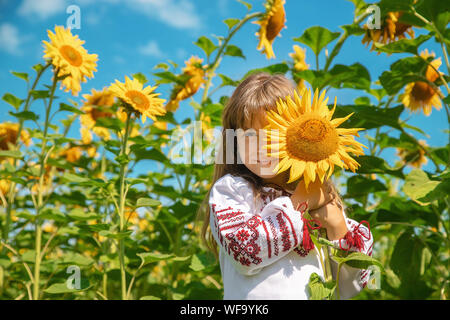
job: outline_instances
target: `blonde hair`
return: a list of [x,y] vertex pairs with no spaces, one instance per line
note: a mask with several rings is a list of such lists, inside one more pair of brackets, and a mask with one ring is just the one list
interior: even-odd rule
[[[226,130],[231,129],[235,130],[251,126],[253,119],[265,112],[276,109],[276,101],[280,98],[285,99],[289,96],[293,97],[296,87],[294,83],[282,74],[275,74],[271,75],[264,72],[258,72],[250,75],[239,84],[228,101],[223,111],[222,120],[222,149],[219,153],[222,157],[221,161],[216,161],[211,187],[219,179],[225,175],[229,174],[242,177],[249,181],[255,192],[255,198],[262,194],[263,180],[252,172],[243,164],[238,162],[237,142],[235,136],[233,145],[234,149],[233,156],[235,160],[231,163],[226,163],[224,156],[227,154],[226,149]],[[209,202],[210,190],[209,190],[199,208],[197,219],[203,221],[201,232],[201,238],[206,247],[210,250],[217,256],[217,245],[213,237],[209,226],[210,214]],[[336,189],[331,181],[327,181],[328,185],[328,190],[334,194],[334,198],[342,207],[342,202]]]

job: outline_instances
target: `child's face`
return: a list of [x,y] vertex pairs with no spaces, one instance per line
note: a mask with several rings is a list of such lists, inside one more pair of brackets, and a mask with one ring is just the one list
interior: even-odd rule
[[269,157],[267,154],[267,149],[263,148],[266,143],[264,127],[269,124],[266,118],[266,112],[261,117],[257,117],[253,122],[250,129],[245,130],[241,129],[237,131],[237,141],[239,157],[244,165],[255,174],[264,179],[272,178],[277,175],[273,171],[278,162],[278,157]]

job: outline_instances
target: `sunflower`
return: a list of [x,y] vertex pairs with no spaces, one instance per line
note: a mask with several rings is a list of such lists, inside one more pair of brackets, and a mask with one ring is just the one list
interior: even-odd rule
[[[413,167],[417,168],[421,168],[421,166],[427,164],[428,160],[425,155],[425,151],[422,148],[418,147],[420,148],[414,150],[410,150],[405,148],[397,148],[397,156],[399,156],[402,160],[404,162]],[[424,147],[428,147],[425,140],[419,140],[418,143]]]
[[98,57],[97,54],[88,54],[87,50],[82,45],[86,42],[79,39],[78,35],[72,36],[70,29],[66,29],[62,26],[55,26],[55,34],[48,30],[48,37],[50,38],[50,42],[44,40],[44,58],[50,58],[53,66],[59,70],[58,76],[69,75],[61,81],[61,87],[65,87],[65,91],[71,90],[73,95],[77,96],[79,91],[81,90],[80,82],[86,82],[86,77],[91,78],[93,77],[93,72],[98,70],[96,69]]
[[399,22],[399,20],[403,14],[402,12],[389,12],[386,17],[380,29],[368,29],[362,41],[362,43],[368,46],[370,42],[373,42],[372,46],[370,50],[372,51],[376,48],[375,45],[376,42],[387,44],[402,39],[406,38],[406,33],[412,38],[414,38],[414,31],[411,25]]
[[204,60],[192,55],[189,60],[185,62],[186,66],[183,70],[183,75],[190,76],[184,86],[176,85],[172,91],[170,101],[167,103],[166,108],[167,110],[172,112],[177,110],[179,106],[179,102],[193,96],[206,81],[205,78],[205,71],[202,65],[203,61]]
[[256,50],[262,50],[263,53],[265,53],[268,59],[275,58],[275,55],[272,48],[272,44],[276,37],[285,26],[286,19],[285,18],[285,10],[284,8],[285,0],[268,0],[265,5],[266,9],[266,12],[259,21],[253,22],[254,23],[260,25],[260,29],[255,35],[259,37],[259,43]]
[[[19,128],[19,124],[17,123],[3,122],[5,123],[0,123],[0,150],[9,150],[16,145],[17,141],[18,134]],[[21,140],[26,146],[30,146],[31,142],[30,134],[26,130],[22,128],[20,135]],[[0,162],[5,158],[0,157]],[[10,160],[13,158],[7,158]]]
[[[428,82],[418,81],[406,85],[404,94],[400,96],[400,99],[407,108],[414,112],[418,112],[422,109],[426,116],[430,116],[433,106],[439,111],[442,107],[440,96],[440,91],[432,87]],[[433,83],[441,76],[436,72],[442,63],[440,58],[431,61],[432,66],[428,66],[425,75],[426,79]],[[436,57],[433,52],[430,54],[427,49],[420,54],[424,60],[430,57]]]
[[301,98],[295,91],[294,100],[289,96],[284,100],[280,99],[277,103],[277,110],[269,111],[267,115],[268,125],[264,128],[267,134],[267,146],[269,156],[279,157],[280,161],[273,171],[279,173],[291,168],[289,183],[298,179],[303,175],[306,189],[310,182],[314,182],[317,176],[322,183],[328,170],[328,179],[334,171],[334,165],[354,171],[359,165],[347,152],[351,152],[358,156],[364,154],[361,143],[355,141],[353,136],[359,136],[358,132],[364,128],[336,128],[349,118],[353,113],[343,118],[332,119],[336,106],[336,99],[332,111],[327,108],[328,97],[325,99],[325,89],[319,97],[318,89],[316,90],[311,104],[311,90],[307,89]]
[[155,121],[156,120],[155,116],[165,114],[165,110],[162,106],[165,101],[165,99],[156,98],[161,94],[157,93],[151,93],[158,87],[156,86],[152,87],[148,86],[144,88],[142,83],[137,79],[131,79],[126,76],[125,79],[125,83],[122,83],[117,80],[109,87],[109,91],[119,98],[128,105],[131,106],[135,113],[142,116],[142,123],[145,123],[147,117],[148,117]]
[[[293,59],[294,63],[294,70],[297,71],[302,71],[307,70],[309,69],[309,65],[305,62],[306,56],[306,49],[303,48],[297,45],[294,45],[293,48],[294,49],[294,53],[289,54],[292,59]],[[297,86],[297,91],[301,92],[306,88],[304,79],[299,79]]]
[[110,137],[109,129],[103,127],[95,126],[98,118],[102,117],[111,118],[115,112],[111,108],[115,101],[114,95],[105,88],[101,91],[98,91],[92,88],[91,94],[87,94],[83,95],[85,102],[81,109],[85,114],[80,116],[81,128],[80,130],[83,143],[88,145],[92,140],[91,130],[97,135],[109,141]]

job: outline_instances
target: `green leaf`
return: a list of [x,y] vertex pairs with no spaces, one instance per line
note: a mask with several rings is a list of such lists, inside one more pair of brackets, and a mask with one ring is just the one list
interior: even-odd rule
[[4,157],[17,158],[19,159],[23,157],[23,154],[18,150],[0,150],[0,157]]
[[3,95],[2,100],[3,100],[11,105],[16,109],[18,109],[23,102],[24,100],[18,98],[12,94],[8,93],[7,93]]
[[384,269],[383,265],[376,259],[363,253],[359,252],[353,252],[348,255],[349,256],[343,257],[332,256],[332,259],[336,261],[339,265],[344,263],[350,266],[351,267],[359,269],[368,269],[369,266],[374,265],[379,267],[382,269]]
[[423,59],[419,57],[406,57],[408,58],[401,59],[392,64],[389,71],[384,71],[379,78],[381,84],[386,91],[390,95],[395,95],[399,91],[407,84],[412,82],[421,81],[426,81],[424,74],[427,68],[427,62]]
[[141,207],[155,207],[160,205],[161,203],[161,202],[155,199],[147,198],[139,198],[136,203],[136,208]]
[[29,81],[28,74],[29,73],[23,73],[12,71],[11,72],[12,74],[17,77],[26,81],[27,82]]
[[222,83],[221,83],[220,87],[229,86],[233,86],[235,87],[239,85],[239,81],[238,81],[233,80],[227,76],[222,74],[218,74],[221,79],[222,79]]
[[85,221],[90,220],[101,219],[102,215],[98,215],[92,212],[86,212],[82,209],[80,208],[76,208],[74,209],[73,209],[67,214],[71,219],[79,221]]
[[249,12],[252,8],[252,5],[251,4],[246,2],[242,0],[237,0],[238,2],[246,6]]
[[33,112],[31,111],[24,111],[16,113],[9,111],[8,113],[13,116],[19,119],[24,120],[30,120],[37,121],[39,118],[40,117]]
[[333,297],[336,286],[335,282],[333,281],[329,283],[325,283],[322,279],[317,273],[313,272],[310,276],[309,282],[308,283],[308,287],[310,295],[309,300],[319,300],[330,299]]
[[384,45],[379,43],[375,43],[375,47],[376,47],[378,51],[384,52],[392,54],[393,53],[402,53],[406,52],[411,53],[417,55],[418,53],[418,47],[423,43],[431,38],[431,35],[420,35],[419,37],[411,39],[403,39]]
[[374,192],[385,191],[387,190],[386,186],[378,180],[372,180],[367,178],[360,175],[356,175],[351,177],[347,181],[347,196],[352,197],[360,196],[368,194],[373,194]]
[[284,74],[289,70],[289,66],[287,64],[283,63],[278,63],[280,64],[276,64],[270,65],[266,67],[255,69],[253,69],[249,71],[244,75],[242,79],[244,79],[248,77],[250,75],[255,73],[264,72],[271,74],[281,73]]
[[144,296],[139,299],[140,300],[161,300],[161,298],[154,296],[150,296],[151,295],[147,296]]
[[109,238],[115,239],[118,240],[128,238],[132,234],[132,230],[120,232],[115,232],[107,230],[103,230],[99,232],[99,235]]
[[230,19],[225,19],[223,22],[227,25],[230,30],[232,27],[240,22],[240,19],[232,18],[228,18]]
[[399,118],[404,110],[404,106],[402,105],[387,109],[383,108],[375,108],[374,106],[366,105],[338,105],[332,118],[344,117],[353,112],[356,113],[343,123],[342,123],[340,127],[345,128],[365,128],[366,130],[385,126],[389,126],[401,130],[401,127],[399,123]]
[[171,259],[175,257],[175,255],[173,254],[155,253],[151,253],[147,252],[145,253],[141,253],[137,254],[141,259],[143,265],[144,265],[158,261],[170,260]]
[[100,127],[104,127],[115,131],[119,131],[123,129],[125,125],[122,121],[116,118],[112,118],[100,117],[96,119],[96,121],[95,126]]
[[82,267],[87,267],[91,266],[94,262],[92,258],[84,256],[78,253],[74,252],[68,252],[64,254],[60,260],[60,263],[71,265],[76,265]]
[[246,58],[243,54],[241,49],[238,47],[234,45],[228,45],[226,48],[224,55],[227,55],[236,57],[240,57],[244,59],[246,59]]
[[148,82],[148,81],[145,75],[139,72],[134,74],[133,73],[132,77],[138,80],[138,81],[144,85]]
[[406,177],[405,182],[402,190],[406,195],[414,201],[422,205],[427,205],[430,203],[425,201],[427,200],[422,199],[435,189],[440,183],[439,181],[433,181],[429,179],[426,173],[422,170],[418,169],[413,169]]
[[83,111],[77,108],[72,106],[65,103],[60,103],[60,107],[58,111],[67,111],[77,114],[81,115],[86,113],[83,112]]
[[335,39],[339,37],[340,33],[338,32],[332,32],[327,29],[320,26],[315,26],[309,28],[304,32],[302,36],[293,39],[293,40],[304,44],[310,47],[317,56],[322,49]]
[[357,162],[361,165],[357,170],[357,173],[361,174],[362,173],[379,173],[381,174],[386,173],[395,176],[404,180],[404,176],[402,172],[402,168],[396,169],[392,168],[386,163],[384,159],[378,157],[372,156],[362,155],[356,158]]
[[50,97],[50,93],[49,90],[34,90],[30,92],[32,93],[31,94],[33,98],[34,99],[43,99],[48,98]]
[[209,57],[211,53],[215,51],[218,47],[208,38],[204,36],[201,36],[194,44],[201,48],[205,53],[207,56],[208,57]]
[[211,255],[202,253],[200,254],[195,254],[192,256],[191,263],[189,267],[196,272],[201,271],[213,265],[215,265],[215,259]]
[[70,289],[67,283],[56,283],[51,285],[51,286],[44,290],[44,292],[51,294],[55,294],[74,293],[79,292],[87,290],[92,287],[92,286],[87,279],[81,278],[80,281],[80,289],[78,289],[74,288]]

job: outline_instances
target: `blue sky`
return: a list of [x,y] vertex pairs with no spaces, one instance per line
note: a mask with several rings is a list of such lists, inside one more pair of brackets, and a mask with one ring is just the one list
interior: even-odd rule
[[[98,53],[99,61],[95,78],[82,85],[82,94],[90,92],[92,88],[100,89],[117,79],[123,81],[125,75],[141,72],[153,83],[154,66],[169,59],[184,67],[184,62],[192,55],[203,57],[203,52],[193,43],[202,35],[226,35],[227,27],[222,21],[227,18],[242,18],[246,13],[246,8],[235,0],[95,0],[0,0],[0,71],[1,96],[8,91],[23,99],[26,93],[23,81],[11,75],[9,71],[27,72],[32,74],[31,65],[42,62],[42,40],[47,40],[47,29],[53,30],[55,25],[65,25],[68,16],[65,9],[73,3],[81,8],[81,29],[72,31],[86,41],[85,46],[89,53]],[[293,51],[292,46],[296,43],[292,39],[301,35],[308,27],[319,25],[326,27],[333,31],[341,31],[339,25],[350,24],[353,18],[353,3],[345,0],[323,0],[319,1],[287,0],[285,6],[287,14],[287,28],[282,30],[282,37],[277,38],[274,43],[276,58],[268,61],[264,55],[257,51],[256,24],[246,24],[230,42],[241,47],[246,59],[226,56],[216,73],[223,73],[234,79],[240,79],[248,70],[283,61],[290,61],[289,53]],[[349,64],[359,62],[366,66],[373,81],[396,60],[406,55],[378,55],[361,44],[362,36],[349,38],[333,63]],[[448,127],[444,109],[438,111],[434,110],[430,116],[403,114],[402,119],[410,117],[409,123],[427,132],[427,137],[413,132],[418,139],[425,139],[430,146],[444,146],[449,139],[445,131]],[[361,93],[347,89],[328,91],[331,102],[336,94],[340,104],[351,104]],[[0,105],[5,111],[0,116],[0,121],[15,121],[6,111],[13,111],[11,106],[0,100]],[[184,101],[176,118],[181,119],[192,114],[191,107]],[[440,47],[431,39],[419,48],[428,48],[441,57]],[[394,150],[383,152],[383,156],[392,166],[395,160]],[[264,11],[262,0],[248,0],[254,6],[253,11]],[[315,61],[312,51],[307,48],[307,63],[314,69]],[[170,87],[162,84],[158,90],[167,100]],[[78,120],[70,132],[70,137],[79,138]],[[43,107],[34,104],[32,110],[43,116]],[[218,96],[232,93],[229,87],[218,91]],[[433,171],[434,165],[430,162],[423,168]],[[59,91],[60,98],[71,98],[68,94]],[[50,74],[47,74],[46,83],[50,82]],[[319,62],[324,64],[324,55]],[[367,139],[359,138],[364,144]],[[218,78],[215,85],[221,82]],[[329,48],[331,52],[333,42]]]

